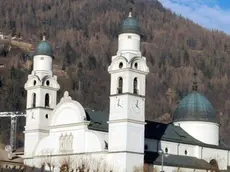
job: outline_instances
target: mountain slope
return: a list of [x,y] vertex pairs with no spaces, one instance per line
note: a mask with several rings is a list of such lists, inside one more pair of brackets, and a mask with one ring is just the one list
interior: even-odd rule
[[[134,15],[139,21],[143,35],[142,42],[142,49],[143,55],[147,57],[148,65],[150,69],[150,73],[147,78],[146,118],[151,119],[162,119],[162,116],[172,115],[172,112],[181,98],[191,91],[194,68],[195,67],[198,74],[198,90],[208,97],[217,111],[220,117],[221,129],[221,138],[230,143],[230,138],[227,134],[230,130],[230,123],[229,119],[230,111],[229,91],[230,61],[229,57],[230,53],[230,37],[223,33],[215,31],[209,31],[192,22],[174,14],[163,8],[161,4],[157,1],[150,1],[136,0],[134,5],[123,0],[68,0],[64,1],[60,0],[33,1],[27,0],[22,1],[4,0],[0,0],[0,30],[9,33],[20,33],[24,39],[33,44],[38,43],[42,32],[46,32],[47,38],[52,44],[56,57],[55,62],[58,66],[56,71],[59,75],[59,80],[62,89],[59,94],[59,99],[63,94],[64,89],[69,90],[72,97],[79,101],[86,107],[97,109],[109,108],[109,88],[110,80],[107,68],[110,63],[111,56],[115,54],[117,50],[117,37],[122,20],[128,15],[128,11],[131,6],[134,8]],[[23,89],[24,84],[27,78],[28,70],[24,69],[26,60],[23,53],[10,52],[7,57],[16,68],[8,68],[1,72],[0,110],[24,110],[26,93]],[[166,121],[171,120],[167,117]]]

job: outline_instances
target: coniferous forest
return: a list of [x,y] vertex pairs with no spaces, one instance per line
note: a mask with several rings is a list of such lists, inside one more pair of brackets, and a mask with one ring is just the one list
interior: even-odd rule
[[[221,139],[230,145],[230,119],[230,77],[230,37],[223,32],[205,29],[189,20],[177,15],[166,9],[156,0],[137,0],[133,1],[127,0],[45,0],[37,1],[25,0],[21,1],[9,0],[0,0],[0,31],[6,34],[21,35],[23,40],[36,46],[41,39],[41,33],[46,32],[46,38],[52,45],[55,57],[54,64],[54,72],[58,77],[61,88],[58,94],[58,100],[62,96],[64,91],[68,90],[73,98],[82,103],[84,107],[108,111],[109,102],[110,77],[107,71],[112,55],[116,55],[117,47],[117,38],[121,23],[128,15],[129,9],[133,7],[133,15],[138,19],[142,33],[142,42],[141,47],[143,55],[147,58],[148,65],[150,72],[147,77],[146,118],[152,120],[168,122],[172,119],[173,111],[181,99],[192,90],[193,76],[195,70],[197,74],[198,90],[208,98],[216,110],[220,126]],[[25,111],[26,103],[26,93],[24,89],[24,85],[31,70],[31,58],[30,54],[17,48],[12,48],[10,52],[0,57],[0,64],[6,64],[0,71],[0,111]],[[10,120],[1,118],[0,121],[1,139],[7,142],[9,133]],[[24,130],[24,119],[19,119],[18,132]]]

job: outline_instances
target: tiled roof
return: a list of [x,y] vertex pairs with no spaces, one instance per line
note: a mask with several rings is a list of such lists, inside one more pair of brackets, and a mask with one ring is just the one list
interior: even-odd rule
[[[211,145],[203,143],[197,140],[191,136],[180,127],[178,126],[173,125],[172,123],[166,124],[150,121],[146,121],[145,130],[145,138],[160,140],[162,140],[179,143],[180,143],[203,146],[203,147],[207,147],[219,149],[230,150],[230,147],[226,145],[222,142],[219,143],[219,146]],[[109,120],[109,113],[105,111],[95,111],[91,109],[86,109],[88,110],[85,110],[87,114],[87,118],[90,122],[89,129],[101,131],[106,132],[108,132],[108,125],[107,121]]]
[[85,109],[86,114],[88,122],[89,121],[90,121],[89,128],[89,129],[102,131],[107,132],[108,132],[108,125],[107,120],[108,122],[109,118],[108,112],[104,111],[95,111],[91,109]]
[[139,25],[137,21],[134,17],[130,16],[128,18],[124,20],[122,25],[121,27],[121,31],[119,32],[124,33],[133,33],[140,34],[140,29]]
[[[215,170],[215,167],[210,164],[206,161],[202,159],[199,159],[194,157],[177,155],[173,155],[169,154],[167,158],[166,156],[164,159],[164,165],[167,166],[180,167],[184,168],[201,169],[211,170]],[[157,165],[161,165],[161,157],[158,153],[154,152],[145,152],[145,157],[144,155],[145,161],[145,163]]]
[[44,41],[44,40],[40,42],[36,48],[34,56],[35,55],[45,55],[53,57],[53,53],[51,45],[46,41]]
[[198,121],[217,122],[216,113],[215,109],[212,106],[208,99],[196,91],[193,91],[182,99],[182,100],[174,112],[173,116],[173,120],[174,122],[181,121]]
[[219,146],[211,145],[203,143],[196,139],[191,136],[180,127],[178,126],[173,125],[172,123],[166,124],[150,121],[146,121],[147,124],[145,126],[145,138],[160,140],[168,141],[172,142],[188,144],[201,146],[206,147],[219,149],[230,150],[229,146],[226,145],[222,142],[219,143]]

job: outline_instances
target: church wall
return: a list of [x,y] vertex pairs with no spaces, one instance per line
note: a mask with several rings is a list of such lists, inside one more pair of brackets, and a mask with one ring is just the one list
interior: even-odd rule
[[34,56],[34,64],[36,65],[33,65],[33,70],[36,71],[52,71],[52,57],[45,55],[38,55]]
[[178,155],[188,156],[191,156],[196,157],[196,146],[192,145],[184,144],[179,143],[178,146],[179,144]]
[[[109,169],[104,171],[108,171],[111,169],[114,169],[114,166],[110,164],[109,163],[107,157],[107,152],[102,152],[100,153],[90,153],[86,155],[86,154],[74,154],[59,155],[43,156],[35,157],[32,159],[26,159],[25,158],[24,163],[31,167],[41,168],[42,164],[46,163],[45,169],[50,171],[50,168],[48,167],[47,163],[50,163],[51,165],[52,166],[59,171],[60,167],[65,163],[67,163],[70,168],[71,169],[75,169],[75,170],[83,164],[85,164],[86,167],[90,167],[91,170],[94,170],[99,166],[103,167],[101,168]],[[51,169],[52,172],[54,170],[52,169]]]
[[195,146],[195,153],[194,154],[196,158],[202,159],[202,147],[199,146]]
[[[79,115],[80,113],[78,109],[71,108],[71,106],[69,107],[63,107],[63,108],[60,113],[61,114],[56,113],[55,116],[56,117],[52,122],[56,123],[54,124],[57,125],[61,125],[65,124],[69,125],[70,124],[74,124],[74,122],[81,122],[82,120],[80,115]],[[65,114],[68,114],[68,118],[67,118]],[[57,114],[59,115],[56,115]]]
[[138,169],[144,166],[143,162],[144,156],[143,154],[139,154],[127,152],[118,152],[116,153],[109,153],[108,156],[108,163],[114,164],[115,172],[132,172],[136,169],[134,168],[138,168]]
[[49,96],[49,106],[46,107],[51,108],[53,109],[56,105],[57,94],[56,90],[47,89],[43,88],[44,89],[40,89],[40,92],[38,98],[39,104],[41,107],[45,107],[45,97],[47,93]]
[[207,160],[205,161],[209,162],[213,159],[215,159],[217,162],[220,170],[221,169],[227,169],[228,153],[228,151],[227,150],[223,150],[217,149],[207,148],[203,147],[202,150],[202,159]]
[[230,151],[228,151],[228,158],[227,163],[228,161],[228,166],[230,166]]
[[[153,139],[145,139],[145,146],[146,144],[148,149],[144,151],[149,151],[156,152],[161,149],[165,152],[166,148],[168,149],[168,153],[170,154],[181,155],[185,156],[185,150],[187,150],[187,154],[188,156],[192,156],[197,158],[201,158],[201,148],[200,146],[185,144],[172,142],[166,141],[160,141]],[[158,144],[159,141],[159,146]]]
[[66,136],[72,135],[73,137],[72,152],[75,153],[93,152],[95,151],[96,152],[104,150],[105,144],[103,138],[103,134],[99,132],[91,130],[88,130],[87,126],[83,124],[76,126],[70,126],[68,127],[66,126],[62,128],[56,129],[52,129],[52,131],[50,134],[50,135],[54,135],[55,137],[60,138],[62,134],[63,136],[68,135]]
[[96,133],[105,141],[108,143],[108,132],[97,131],[93,131]]
[[111,88],[110,93],[111,91],[111,95],[117,94],[118,83],[119,77],[122,77],[123,79],[123,83],[122,92],[128,92],[129,88],[128,82],[124,82],[124,78],[128,78],[129,76],[130,75],[126,72],[121,72],[113,74],[113,76],[111,78]]
[[[219,143],[219,125],[215,123],[209,122],[191,121],[185,121],[181,122],[176,122],[175,125],[178,125],[189,134],[198,140],[204,143],[216,145],[220,144]],[[205,131],[204,129],[205,127]]]
[[146,78],[141,74],[139,73],[135,73],[124,71],[119,71],[121,72],[114,73],[111,77],[111,95],[113,95],[117,94],[118,82],[120,77],[124,78],[123,79],[123,83],[122,92],[125,93],[132,93],[133,91],[133,79],[129,79],[132,78],[137,77],[138,79],[138,94],[141,95],[145,95],[145,85],[141,83],[145,83],[146,82]]
[[85,137],[85,152],[92,152],[103,151],[104,147],[104,143],[100,142],[103,140],[100,140],[98,136],[96,134],[91,131],[88,131],[84,134],[86,134]]
[[40,131],[35,132],[35,131],[33,132],[25,132],[25,138],[24,153],[25,156],[28,157],[34,156],[35,150],[36,152],[36,148],[38,145],[40,140],[41,140],[47,136],[48,134],[49,133],[38,132]]
[[130,33],[123,33],[125,34],[120,34],[118,38],[118,51],[123,51],[121,52],[130,51],[140,51],[140,36],[136,34]]
[[170,154],[174,154],[177,155],[178,153],[178,143],[171,142],[167,141],[161,141],[163,140],[160,141],[158,147],[159,145],[159,149],[158,150],[162,149],[165,153],[166,151],[166,147],[168,149],[168,153]]
[[73,135],[73,144],[72,146],[73,152],[80,153],[84,153],[86,148],[85,141],[86,138],[84,129],[77,130],[75,129],[76,130],[63,131],[59,133],[68,134],[68,135],[71,134]]

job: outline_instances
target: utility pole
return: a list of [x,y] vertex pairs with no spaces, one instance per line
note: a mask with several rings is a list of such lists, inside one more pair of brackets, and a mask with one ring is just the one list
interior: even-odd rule
[[161,172],[164,172],[163,168],[164,166],[164,156],[166,159],[169,155],[166,151],[165,153],[162,149],[157,152],[161,155]]
[[7,117],[11,118],[10,136],[10,144],[12,151],[16,149],[16,140],[17,124],[17,118],[20,117],[26,117],[26,114],[18,112],[0,112],[0,118],[7,118]]

